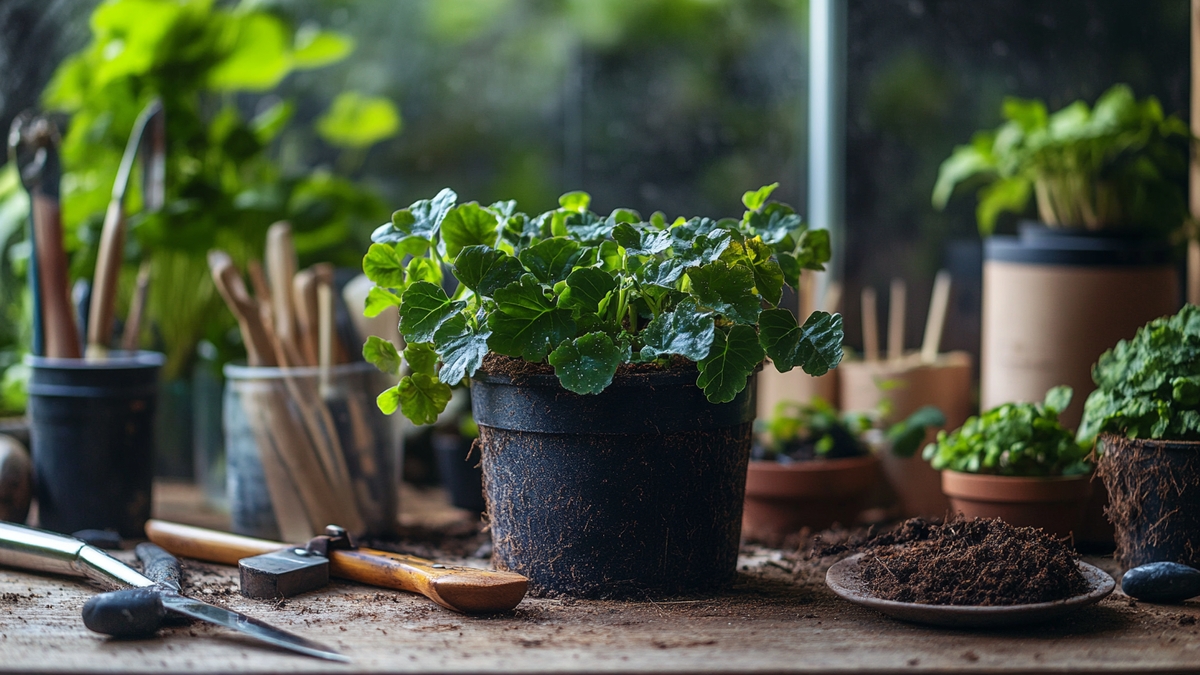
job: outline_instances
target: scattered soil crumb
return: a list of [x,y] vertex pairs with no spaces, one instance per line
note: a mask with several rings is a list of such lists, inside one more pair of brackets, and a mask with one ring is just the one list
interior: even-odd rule
[[1185,615],[1179,615],[1177,621],[1180,626],[1188,626],[1197,624],[1197,617],[1190,615],[1183,614]]
[[1088,584],[1078,567],[1074,553],[1063,543],[1039,529],[1014,527],[998,519],[955,520],[941,525],[913,518],[896,530],[872,538],[858,546],[865,554],[860,566],[862,581],[876,597],[894,601],[938,605],[996,606],[1048,602],[1067,598],[1087,591]]

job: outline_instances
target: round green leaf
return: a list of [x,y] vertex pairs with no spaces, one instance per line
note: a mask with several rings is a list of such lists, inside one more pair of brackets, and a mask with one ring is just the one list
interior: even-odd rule
[[445,321],[456,313],[462,310],[465,305],[462,301],[451,302],[441,287],[425,281],[418,281],[407,288],[401,297],[400,314],[400,332],[408,343],[424,343],[432,341],[434,332]]
[[495,213],[482,207],[477,202],[470,202],[458,206],[448,211],[441,225],[441,251],[449,259],[455,259],[465,247],[479,245],[494,246],[497,239],[498,218]]
[[710,307],[737,323],[746,324],[754,324],[757,320],[761,307],[759,296],[754,292],[755,282],[753,271],[743,264],[727,265],[724,261],[718,260],[707,265],[689,270],[688,275],[691,280],[693,294],[701,305]]
[[400,410],[412,422],[419,425],[434,424],[452,396],[451,387],[423,372],[402,378],[397,388]]
[[400,114],[392,101],[386,98],[367,96],[353,90],[341,93],[335,98],[328,111],[317,120],[316,129],[322,138],[335,146],[359,149],[368,147],[398,133],[401,127]]
[[722,403],[730,401],[746,387],[748,378],[763,360],[764,354],[756,332],[752,327],[744,325],[733,325],[727,333],[720,330],[716,331],[709,355],[697,363],[700,373],[697,383],[711,403]]
[[689,298],[684,300],[671,311],[665,312],[654,318],[642,331],[640,335],[644,345],[640,353],[643,359],[651,359],[661,356],[676,354],[697,362],[708,356],[714,339],[715,331],[715,322],[710,314],[699,309],[694,300]]
[[630,359],[630,346],[615,344],[610,336],[602,332],[592,332],[580,337],[564,341],[549,355],[549,363],[555,368],[555,372],[563,386],[570,391],[580,394],[595,394],[601,392],[610,384],[618,366]]

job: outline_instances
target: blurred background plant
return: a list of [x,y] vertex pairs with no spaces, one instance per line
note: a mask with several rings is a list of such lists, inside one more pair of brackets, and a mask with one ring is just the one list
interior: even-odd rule
[[[322,30],[310,22],[295,26],[286,17],[255,7],[260,3],[216,4],[210,0],[111,0],[96,7],[90,18],[91,41],[60,64],[41,97],[44,107],[68,116],[62,149],[65,171],[62,183],[63,211],[74,277],[90,278],[95,264],[96,243],[122,152],[140,109],[154,96],[163,99],[167,123],[167,202],[156,214],[139,214],[140,195],[134,186],[128,201],[132,213],[122,285],[131,287],[138,260],[149,259],[152,266],[146,341],[166,353],[165,379],[187,378],[199,342],[206,339],[229,356],[237,348],[225,339],[234,321],[219,304],[204,256],[214,246],[228,250],[239,260],[261,256],[266,228],[278,219],[291,221],[301,261],[328,260],[355,265],[365,244],[354,236],[377,224],[389,211],[374,193],[326,166],[309,166],[287,159],[283,138],[294,113],[294,102],[274,91],[290,73],[321,68],[345,59],[354,49],[354,40],[340,33]],[[358,165],[370,146],[400,131],[400,115],[391,100],[348,90],[337,95],[316,123],[316,132],[332,152],[345,156],[338,169]],[[27,209],[24,192],[8,189],[10,178],[0,184],[0,235],[16,233]],[[4,301],[10,316],[21,306],[13,281],[19,278],[28,247],[13,247]]]

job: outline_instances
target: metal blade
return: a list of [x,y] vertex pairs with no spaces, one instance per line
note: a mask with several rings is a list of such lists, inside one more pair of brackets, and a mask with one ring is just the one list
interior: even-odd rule
[[349,663],[350,659],[318,643],[271,626],[254,618],[236,612],[172,593],[164,593],[162,597],[163,604],[167,609],[188,617],[227,627],[264,642],[306,655],[329,660]]

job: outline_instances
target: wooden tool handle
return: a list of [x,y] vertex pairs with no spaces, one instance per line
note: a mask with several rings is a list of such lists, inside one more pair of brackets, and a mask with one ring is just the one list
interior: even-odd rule
[[[420,593],[449,609],[465,613],[492,613],[508,611],[517,605],[526,594],[528,579],[515,573],[454,566],[445,566],[417,557],[370,549],[332,551],[330,556],[332,576],[381,587]],[[150,519],[145,528],[148,539],[175,555],[232,565],[242,558],[278,550],[287,544]]]
[[283,543],[265,540],[153,519],[146,522],[145,530],[148,540],[174,555],[223,564],[236,566],[240,559],[279,550],[287,545]]
[[95,273],[93,280],[88,329],[88,357],[102,357],[106,354],[113,332],[115,302],[118,288],[118,278],[123,255],[125,232],[125,217],[122,202],[114,198],[109,205],[101,233]]
[[515,573],[474,568],[442,565],[417,557],[371,549],[360,548],[355,550],[340,550],[331,552],[331,575],[372,585],[422,594],[446,608],[468,614],[483,614],[504,612],[513,609],[526,595],[528,578]]
[[58,358],[77,358],[81,356],[80,341],[71,302],[67,259],[64,247],[60,208],[58,203],[52,199],[35,193],[33,204],[35,248],[38,259],[37,265],[45,352],[46,356]]

